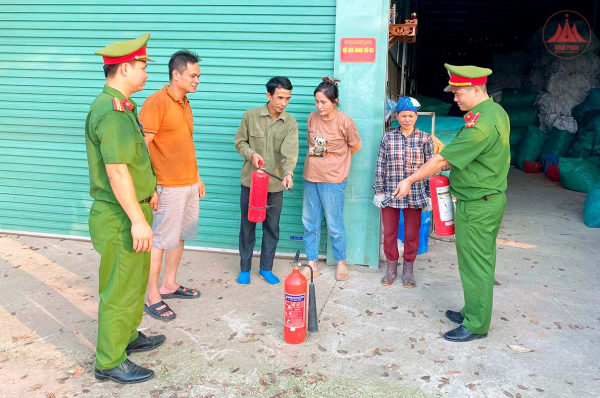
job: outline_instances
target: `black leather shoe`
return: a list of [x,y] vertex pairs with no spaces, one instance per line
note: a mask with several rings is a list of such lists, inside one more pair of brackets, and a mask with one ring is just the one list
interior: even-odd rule
[[114,368],[105,370],[95,369],[95,376],[97,380],[110,380],[122,384],[131,384],[143,382],[149,380],[154,376],[154,372],[152,370],[144,368],[135,364],[127,359],[120,365]]
[[486,338],[488,334],[477,334],[473,333],[468,330],[463,326],[459,326],[459,327],[444,334],[444,339],[448,341],[455,342],[467,342],[472,340]]
[[450,311],[452,310],[447,310],[445,314],[448,319],[453,322],[461,325],[464,320],[464,318],[460,312]]
[[137,352],[148,351],[153,349],[161,345],[166,341],[166,337],[163,335],[151,336],[147,336],[139,331],[139,337],[127,345],[126,350],[127,355],[133,352]]

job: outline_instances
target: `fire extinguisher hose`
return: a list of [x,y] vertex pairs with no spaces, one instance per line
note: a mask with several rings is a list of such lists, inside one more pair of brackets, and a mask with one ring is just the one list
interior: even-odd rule
[[[263,168],[261,168],[257,169],[276,179],[280,181],[281,182],[283,182],[283,179],[267,171]],[[286,188],[288,187],[284,188],[289,191],[291,193],[293,193],[293,190],[290,188]]]

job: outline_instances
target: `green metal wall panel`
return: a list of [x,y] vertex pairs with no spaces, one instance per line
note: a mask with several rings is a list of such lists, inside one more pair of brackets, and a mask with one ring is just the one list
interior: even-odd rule
[[194,141],[200,173],[207,188],[207,197],[202,200],[198,240],[189,244],[195,246],[237,250],[239,224],[239,177],[242,159],[234,149],[233,140],[244,110],[265,104],[265,83],[271,76],[282,75],[289,77],[294,85],[293,96],[288,111],[299,121],[301,145],[293,195],[285,192],[278,252],[304,251],[302,242],[293,238],[302,236],[302,171],[306,147],[306,120],[314,105],[312,93],[322,76],[334,74],[336,0],[279,1],[259,0],[234,1],[217,0],[193,2],[131,1],[125,4],[110,7],[99,1],[71,0],[66,4],[61,0],[5,0],[0,6],[0,229],[88,237],[87,214],[91,204],[84,139],[84,123],[89,106],[104,84],[101,59],[92,53],[113,41],[132,39],[144,32],[151,32],[148,52],[156,62],[148,65],[149,78],[144,91],[131,96],[140,106],[148,96],[168,82],[167,62],[173,52],[182,48],[194,50],[201,56],[202,77],[198,92],[189,96],[194,113],[195,125]]

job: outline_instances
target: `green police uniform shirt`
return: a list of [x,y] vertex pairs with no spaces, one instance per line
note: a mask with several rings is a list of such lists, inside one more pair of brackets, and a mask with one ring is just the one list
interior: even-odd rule
[[491,195],[505,192],[507,185],[507,177],[510,164],[510,154],[509,137],[510,131],[509,118],[503,107],[493,102],[491,97],[473,108],[465,117],[466,123],[461,129],[454,140],[440,152],[440,155],[452,165],[452,170],[450,174],[450,191],[457,199],[468,201],[480,199],[486,195]]
[[133,181],[138,201],[142,201],[154,193],[156,188],[156,177],[152,169],[149,155],[144,139],[142,130],[137,117],[137,105],[115,89],[105,85],[103,91],[96,99],[91,106],[86,121],[85,133],[87,157],[89,166],[90,194],[93,199],[119,204],[114,194],[105,168],[105,164],[126,164]]

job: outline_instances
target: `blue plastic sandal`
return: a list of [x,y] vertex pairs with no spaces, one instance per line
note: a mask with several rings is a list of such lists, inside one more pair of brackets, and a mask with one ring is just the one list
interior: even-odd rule
[[245,286],[249,284],[250,282],[250,273],[249,271],[247,272],[241,272],[236,281],[238,285],[243,286]]
[[279,278],[274,275],[271,271],[260,270],[258,275],[268,283],[275,286],[280,284],[280,282]]

